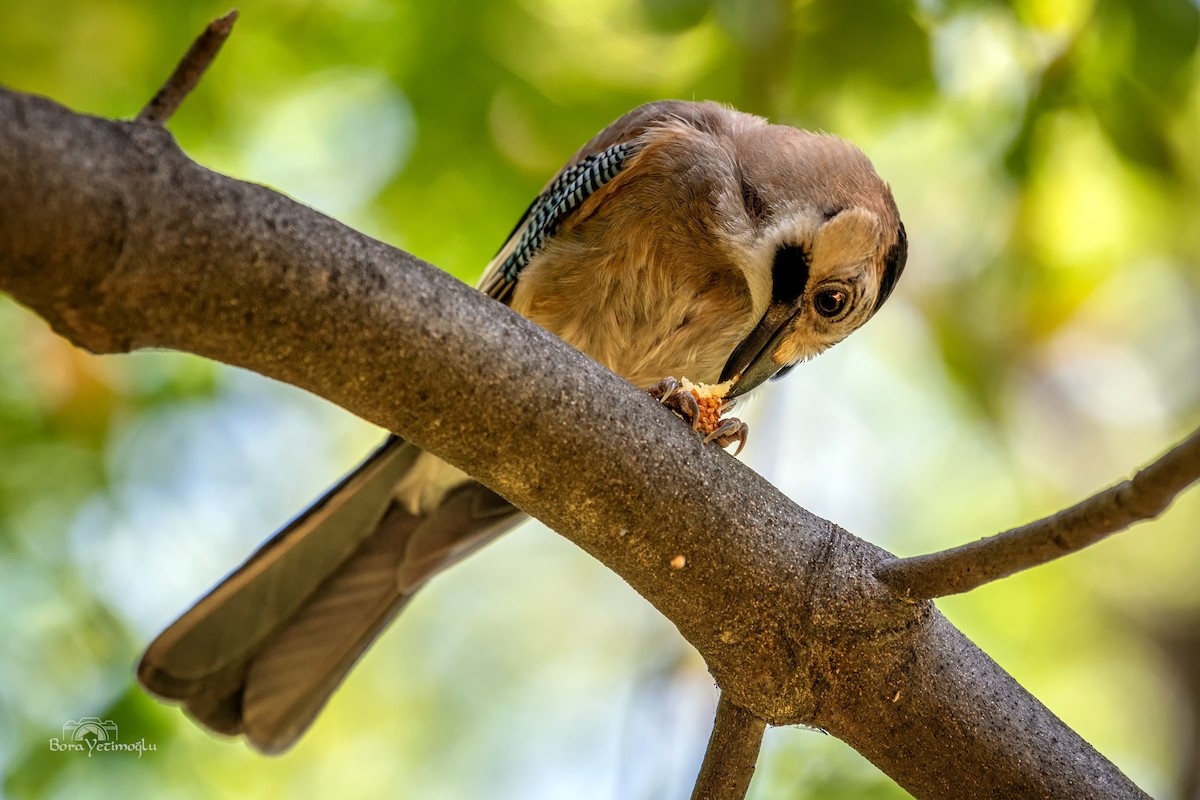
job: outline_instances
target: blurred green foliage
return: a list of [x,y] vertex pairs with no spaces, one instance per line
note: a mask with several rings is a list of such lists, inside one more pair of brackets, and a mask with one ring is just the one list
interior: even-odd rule
[[[892,185],[913,242],[908,270],[890,305],[859,335],[771,389],[756,409],[747,460],[806,506],[903,555],[946,546],[1046,514],[1118,478],[1200,421],[1200,12],[1191,0],[764,0],[450,0],[441,4],[353,0],[248,0],[230,42],[169,126],[191,157],[216,170],[267,184],[472,281],[536,191],[581,142],[632,105],[662,97],[716,99],[787,123],[837,132],[860,143]],[[616,578],[548,532],[530,525],[425,590],[293,752],[273,761],[208,736],[131,685],[131,667],[147,639],[366,450],[378,432],[299,392],[188,356],[158,353],[99,359],[74,351],[25,310],[0,299],[0,735],[3,794],[21,798],[139,796],[686,797],[706,736],[714,696],[704,667],[672,628]],[[1077,556],[939,605],[1053,710],[1158,797],[1176,792],[1193,705],[1158,642],[1171,628],[1200,626],[1200,501],[1187,496],[1165,517]],[[0,82],[88,113],[130,118],[150,96],[191,40],[226,4],[17,0],[0,5]],[[840,742],[811,731],[770,732],[752,798],[904,797],[904,793]],[[122,740],[155,744],[143,757],[52,752],[47,741],[84,715],[115,721]]]

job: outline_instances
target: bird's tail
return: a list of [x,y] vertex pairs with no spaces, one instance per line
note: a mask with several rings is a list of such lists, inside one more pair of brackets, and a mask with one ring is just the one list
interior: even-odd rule
[[289,747],[305,731],[354,664],[425,580],[517,524],[524,515],[479,483],[469,482],[452,490],[433,511],[414,515],[395,499],[394,490],[421,452],[393,436],[355,471],[254,553],[248,560],[171,625],[148,647],[138,667],[138,679],[147,690],[165,699],[179,701],[201,725],[227,735],[243,734],[256,749],[273,754]]

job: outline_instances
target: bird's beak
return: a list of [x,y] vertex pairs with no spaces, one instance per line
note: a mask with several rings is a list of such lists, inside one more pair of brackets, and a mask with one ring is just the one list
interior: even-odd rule
[[745,394],[772,377],[787,366],[774,362],[772,355],[777,349],[790,322],[799,310],[798,304],[786,303],[772,303],[754,328],[732,353],[721,374],[721,383],[733,379],[735,383],[726,397],[733,398]]

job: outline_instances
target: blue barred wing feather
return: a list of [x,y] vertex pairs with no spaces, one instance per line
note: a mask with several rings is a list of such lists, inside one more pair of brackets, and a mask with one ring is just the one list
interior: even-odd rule
[[508,302],[521,272],[576,209],[618,174],[640,147],[638,141],[623,141],[569,164],[533,202],[499,253],[508,253],[502,258],[498,255],[481,282],[480,289],[497,300]]

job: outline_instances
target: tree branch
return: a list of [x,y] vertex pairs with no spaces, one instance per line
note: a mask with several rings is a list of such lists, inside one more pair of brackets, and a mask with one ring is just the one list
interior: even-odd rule
[[231,32],[238,15],[237,10],[232,10],[224,16],[212,21],[193,43],[162,87],[136,117],[139,122],[161,125],[166,122],[196,85],[216,56]]
[[968,591],[984,584],[1045,563],[1084,548],[1136,523],[1159,516],[1179,494],[1200,478],[1200,433],[1199,429],[1133,477],[1046,518],[973,542],[940,552],[906,558],[887,558],[874,571],[877,577],[907,597],[929,599]]
[[737,706],[722,693],[718,702],[713,729],[692,795],[692,800],[742,800],[747,793],[756,765],[765,729],[765,722],[751,713]]
[[[928,602],[903,602],[872,575],[884,552],[800,508],[726,453],[709,446],[643,393],[550,334],[439,270],[267,189],[213,173],[186,159],[164,128],[79,116],[47,100],[0,90],[0,288],[35,311],[72,342],[102,354],[155,346],[196,353],[307,389],[414,442],[477,478],[605,563],[665,614],[704,657],[727,701],[772,724],[802,723],[823,729],[851,744],[918,798],[1144,798],[1130,781],[954,629]],[[671,567],[681,553],[686,567]]]

